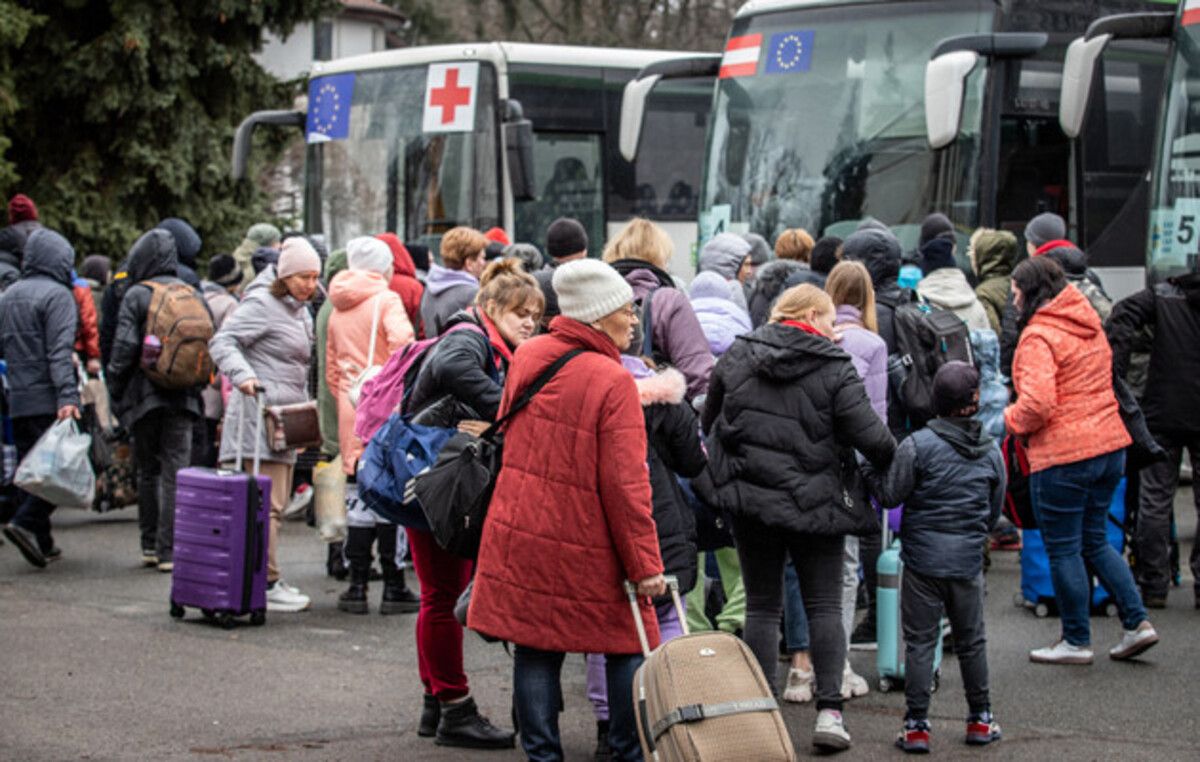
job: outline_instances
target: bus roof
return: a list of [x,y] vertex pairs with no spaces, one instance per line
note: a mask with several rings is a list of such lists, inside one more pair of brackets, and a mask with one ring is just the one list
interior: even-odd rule
[[884,0],[750,0],[739,8],[734,18],[741,18],[771,12],[831,5],[850,5],[882,2]]
[[695,56],[693,52],[643,49],[632,49],[502,42],[468,43],[403,48],[315,63],[311,73],[316,76],[356,71],[471,59],[485,60],[500,66],[518,63],[524,64],[590,66],[639,70],[649,64],[668,59]]

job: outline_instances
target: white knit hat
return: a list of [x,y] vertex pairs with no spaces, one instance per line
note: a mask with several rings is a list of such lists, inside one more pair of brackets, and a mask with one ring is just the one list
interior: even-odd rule
[[364,236],[351,239],[346,245],[348,268],[354,270],[376,272],[386,276],[393,270],[393,257],[391,251],[386,243],[373,237]]
[[312,246],[303,236],[293,236],[284,241],[280,250],[279,258],[276,264],[276,277],[281,279],[301,273],[311,272],[322,273],[322,263],[318,254]]
[[552,281],[562,315],[584,323],[591,323],[614,312],[631,303],[634,297],[632,288],[617,271],[607,264],[595,259],[583,259],[560,265],[555,269]]

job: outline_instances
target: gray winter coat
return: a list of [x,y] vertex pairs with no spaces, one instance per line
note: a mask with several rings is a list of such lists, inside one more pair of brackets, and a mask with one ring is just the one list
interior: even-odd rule
[[60,407],[80,404],[72,355],[78,319],[76,305],[70,287],[74,252],[68,241],[56,232],[42,228],[34,231],[27,243],[21,279],[6,290],[0,300],[0,355],[7,361],[10,409],[13,417],[55,414]]
[[[249,459],[254,455],[257,402],[236,390],[237,385],[254,378],[266,389],[266,404],[289,404],[309,401],[308,376],[314,338],[314,326],[307,305],[289,296],[279,299],[270,294],[269,288],[276,278],[275,266],[268,266],[245,290],[243,300],[223,324],[210,343],[210,352],[214,362],[221,372],[228,376],[234,387],[227,406],[220,451],[220,460],[228,463],[237,459],[237,434],[241,417],[246,415],[242,443],[243,457]],[[294,450],[272,451],[267,448],[265,432],[259,442],[264,460],[292,464],[297,458]]]
[[131,247],[128,265],[128,287],[120,302],[113,343],[107,367],[107,379],[117,415],[127,428],[131,428],[149,412],[163,408],[198,416],[201,412],[199,387],[181,390],[164,388],[152,382],[141,369],[141,357],[146,323],[153,291],[142,282],[149,280],[165,284],[183,282],[176,276],[177,262],[175,242],[168,231],[156,229],[143,234]]
[[1001,454],[994,441],[982,431],[979,420],[957,418],[939,418],[901,442],[887,472],[878,476],[870,464],[860,457],[860,466],[872,492],[887,507],[905,504],[901,528],[901,557],[905,565],[927,576],[950,578],[973,578],[981,572],[984,547],[1002,509],[1006,485],[1006,472]]

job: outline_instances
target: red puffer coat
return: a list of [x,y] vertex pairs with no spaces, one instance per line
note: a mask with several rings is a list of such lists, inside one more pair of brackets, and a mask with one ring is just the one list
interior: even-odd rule
[[[620,363],[618,349],[607,336],[575,320],[559,316],[552,321],[550,334],[529,340],[516,353],[507,378],[500,414],[542,371],[570,349],[583,348],[506,428],[504,460],[484,530],[468,622],[470,628],[520,645],[548,651],[628,654],[641,652],[621,582],[648,578],[663,571],[651,501],[651,490],[646,463],[647,443],[642,409],[634,380]],[[658,642],[657,620],[647,598],[642,601],[642,614],[653,648]]]

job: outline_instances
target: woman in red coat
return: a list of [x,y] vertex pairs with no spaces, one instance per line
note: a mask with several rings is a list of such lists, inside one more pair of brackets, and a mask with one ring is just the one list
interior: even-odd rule
[[620,351],[630,345],[637,322],[631,288],[613,268],[595,260],[580,260],[557,268],[553,281],[562,314],[551,323],[549,335],[533,338],[518,350],[509,371],[501,407],[501,415],[538,375],[569,350],[581,349],[506,427],[504,460],[485,525],[468,622],[471,629],[515,643],[514,693],[523,749],[531,760],[562,760],[557,718],[561,701],[560,672],[565,653],[606,653],[610,704],[610,745],[615,759],[641,760],[632,703],[632,677],[643,657],[621,583],[637,580],[642,615],[652,648],[658,641],[657,619],[648,597],[665,593],[648,473],[644,465],[647,447],[643,415],[635,383],[620,363]]

